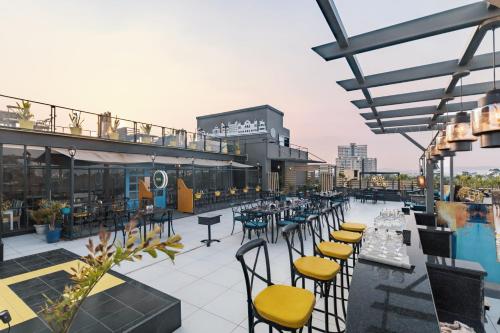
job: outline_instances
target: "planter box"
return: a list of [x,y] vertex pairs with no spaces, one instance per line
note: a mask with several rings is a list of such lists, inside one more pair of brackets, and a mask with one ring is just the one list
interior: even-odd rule
[[45,224],[39,225],[35,224],[34,226],[37,234],[39,235],[43,235],[47,232],[48,226]]
[[33,130],[34,126],[34,121],[29,120],[19,119],[19,124],[20,128]]
[[70,127],[71,134],[74,135],[81,135],[82,133],[82,128],[78,127]]

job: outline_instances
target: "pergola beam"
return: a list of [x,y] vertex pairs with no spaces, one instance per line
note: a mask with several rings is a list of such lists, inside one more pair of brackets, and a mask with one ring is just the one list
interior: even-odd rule
[[[394,118],[414,116],[425,115],[432,115],[438,113],[442,113],[440,109],[439,112],[436,106],[421,106],[423,107],[418,107],[399,109],[383,111],[378,111],[378,118],[381,119]],[[478,105],[476,101],[465,101],[462,106],[461,103],[448,103],[446,111],[451,113],[455,112],[471,110],[477,108]],[[366,120],[374,120],[375,118],[372,112],[360,113],[360,115]]]
[[[337,41],[337,45],[342,48],[349,48],[350,41],[337,9],[332,0],[316,0],[333,34]],[[348,64],[358,83],[362,84],[365,80],[362,70],[355,56],[353,55],[349,55],[345,57]],[[370,106],[373,114],[381,130],[384,130],[382,123],[377,117],[378,113],[376,107]],[[366,100],[371,104],[372,102],[372,98],[368,88],[362,88],[362,92]]]
[[[457,59],[440,62],[382,73],[366,76],[364,83],[359,84],[357,79],[349,79],[336,82],[347,91],[351,91],[366,88],[376,87],[413,81],[451,75],[460,71],[476,71],[491,68],[492,64],[493,53],[488,53],[473,57],[469,63],[461,66],[459,63],[462,59]],[[500,66],[500,51],[495,52],[496,58],[496,64]]]
[[445,127],[441,124],[436,124],[433,128],[429,128],[428,125],[423,125],[411,126],[401,127],[385,128],[383,133],[379,128],[373,129],[372,128],[372,132],[376,134],[391,134],[396,133],[401,134],[399,133],[417,132],[430,131],[441,130]]
[[425,148],[419,143],[414,139],[407,134],[405,133],[399,133],[405,138],[412,143],[421,150],[424,151],[425,151]]
[[[384,128],[404,126],[421,125],[429,124],[431,117],[420,117],[418,118],[409,118],[392,120],[382,121]],[[371,128],[375,128],[379,126],[377,122],[366,122],[366,125]],[[446,121],[446,116],[439,116],[436,120],[437,123],[442,123]]]
[[[481,1],[475,3],[434,14],[387,27],[355,36],[350,38],[345,38],[350,42],[347,47],[343,46],[339,41],[318,46],[312,49],[327,61],[378,49],[407,42],[479,25],[482,22],[490,18],[500,15],[500,9],[494,6],[490,6],[486,1]],[[333,5],[332,1],[324,0],[326,1],[317,0],[319,5],[320,2],[329,2]]]
[[[393,105],[431,100],[437,100],[446,99],[452,97],[456,97],[460,96],[460,89],[456,88],[450,94],[446,94],[445,89],[434,89],[408,93],[399,94],[373,98],[373,103],[370,104],[366,99],[352,101],[353,104],[359,108],[377,107],[389,105]],[[483,94],[492,89],[493,85],[493,82],[484,82],[466,85],[463,85],[463,96],[467,96]],[[500,85],[500,81],[497,81],[497,85]]]

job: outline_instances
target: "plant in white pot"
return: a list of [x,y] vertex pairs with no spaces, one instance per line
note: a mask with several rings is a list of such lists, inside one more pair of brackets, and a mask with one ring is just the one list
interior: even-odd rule
[[116,140],[120,139],[119,138],[118,127],[120,123],[120,119],[116,118],[118,117],[116,115],[115,118],[113,122],[111,123],[109,128],[108,135],[109,139]]
[[31,216],[35,223],[34,225],[36,233],[40,235],[44,235],[47,231],[50,216],[51,212],[49,208],[42,202],[40,203],[40,207],[36,210],[32,211]]
[[20,128],[27,129],[33,129],[34,127],[34,122],[35,121],[31,120],[34,116],[30,111],[31,105],[31,103],[23,100],[21,103],[16,102],[17,106],[17,110],[16,112],[18,116],[19,120],[19,124]]
[[73,111],[69,114],[70,122],[71,120],[70,128],[71,134],[76,135],[81,135],[82,133],[82,126],[84,119],[81,118],[81,112]]
[[150,133],[151,133],[152,128],[152,124],[141,124],[142,136],[141,142],[144,143],[150,144],[152,141]]

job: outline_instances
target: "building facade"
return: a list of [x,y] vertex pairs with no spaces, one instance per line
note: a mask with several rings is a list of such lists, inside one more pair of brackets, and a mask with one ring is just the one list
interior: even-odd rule
[[377,172],[377,159],[368,157],[368,149],[367,145],[359,145],[355,143],[351,143],[348,145],[344,145],[338,146],[338,157],[336,158],[337,174],[343,173],[347,180],[352,179],[357,179],[361,172]]
[[300,167],[317,161],[310,160],[308,151],[301,147],[294,147],[290,142],[290,130],[284,127],[284,113],[269,105],[263,105],[254,107],[201,116],[197,117],[197,132],[210,137],[223,138],[228,141],[228,147],[234,147],[235,151],[230,153],[247,157],[246,164],[260,167],[262,189],[272,191],[292,191],[299,188],[305,180],[306,169]]

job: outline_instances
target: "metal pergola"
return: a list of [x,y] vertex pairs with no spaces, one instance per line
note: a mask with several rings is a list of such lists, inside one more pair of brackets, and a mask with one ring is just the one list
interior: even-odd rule
[[[477,102],[471,101],[460,103],[447,103],[456,97],[483,94],[492,89],[493,81],[456,86],[461,78],[472,72],[490,68],[500,63],[500,52],[475,55],[487,32],[497,27],[500,23],[500,0],[481,1],[350,37],[347,33],[333,0],[316,0],[336,41],[311,48],[326,61],[345,58],[355,78],[337,81],[339,85],[347,91],[361,90],[365,99],[351,101],[359,110],[370,109],[370,112],[359,113],[366,121],[366,125],[376,134],[400,134],[424,152],[427,148],[420,144],[407,133],[413,132],[432,131],[443,129],[448,118],[445,114],[451,114],[461,111],[471,110],[477,107]],[[357,59],[358,54],[472,27],[476,28],[465,49],[458,59],[439,62],[365,76]],[[450,76],[449,83],[446,87],[377,97],[372,96],[370,88],[385,86],[420,80]],[[427,212],[433,212],[433,186],[432,182],[433,164],[432,160],[426,160],[427,196]],[[405,108],[398,105],[427,101],[438,101],[427,106],[409,107]],[[450,157],[450,178],[453,178],[453,157]],[[380,111],[377,108],[395,105],[395,109]],[[436,141],[434,136],[429,145]],[[441,184],[443,174],[441,170]]]

